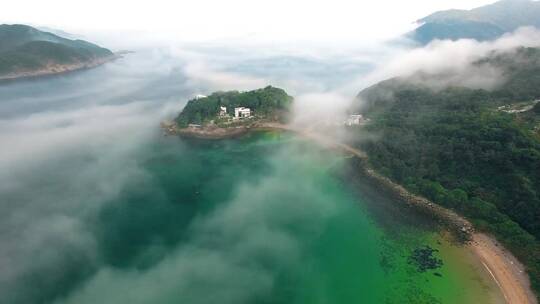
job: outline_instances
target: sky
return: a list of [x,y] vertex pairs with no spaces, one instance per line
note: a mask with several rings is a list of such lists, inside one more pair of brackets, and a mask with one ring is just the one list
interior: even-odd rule
[[190,41],[204,41],[220,39],[254,39],[266,41],[307,41],[336,42],[354,39],[371,40],[383,40],[395,37],[413,28],[414,21],[438,10],[451,9],[469,9],[494,2],[494,0],[411,0],[407,1],[385,0],[372,1],[346,0],[321,1],[317,0],[230,0],[226,1],[206,0],[185,0],[119,1],[101,0],[88,1],[70,0],[19,0],[2,3],[1,23],[21,23],[51,27],[77,33],[86,33],[100,31],[148,32],[145,34],[166,35],[179,40]]

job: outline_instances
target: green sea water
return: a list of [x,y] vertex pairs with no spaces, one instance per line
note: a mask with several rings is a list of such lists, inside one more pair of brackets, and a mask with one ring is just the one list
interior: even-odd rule
[[[286,133],[259,132],[237,139],[216,141],[188,140],[175,137],[163,137],[148,145],[135,157],[145,172],[124,188],[118,198],[106,205],[95,221],[96,233],[105,266],[82,282],[59,302],[66,303],[306,303],[497,303],[498,295],[492,283],[466,250],[454,244],[437,231],[436,226],[370,188],[351,173],[349,158],[334,151],[324,150],[310,142]],[[411,259],[414,250],[426,246],[436,249],[434,257],[443,261],[441,268],[421,272]]]

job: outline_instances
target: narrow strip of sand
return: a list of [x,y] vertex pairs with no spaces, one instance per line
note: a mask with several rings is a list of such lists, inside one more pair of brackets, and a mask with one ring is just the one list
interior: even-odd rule
[[531,291],[528,277],[521,263],[507,250],[503,246],[499,244],[492,238],[484,234],[479,233],[475,233],[469,246],[474,253],[478,256],[486,269],[500,288],[508,304],[537,304],[535,296]]

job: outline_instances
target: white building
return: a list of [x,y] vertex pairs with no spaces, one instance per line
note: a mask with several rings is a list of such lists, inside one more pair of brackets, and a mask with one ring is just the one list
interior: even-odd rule
[[348,126],[361,125],[365,120],[364,121],[363,115],[359,114],[355,114],[349,116],[345,123]]
[[198,100],[204,98],[208,97],[207,96],[199,94],[195,96],[195,99]]
[[237,108],[235,108],[235,119],[249,118],[251,115],[251,111],[249,108],[239,107]]
[[220,111],[219,115],[223,117],[223,116],[227,116],[227,108],[223,106],[220,107]]

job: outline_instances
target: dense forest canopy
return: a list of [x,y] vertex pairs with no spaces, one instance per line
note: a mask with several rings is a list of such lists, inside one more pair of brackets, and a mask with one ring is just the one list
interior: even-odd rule
[[72,40],[63,38],[47,32],[40,31],[34,28],[24,25],[0,25],[0,69],[0,76],[12,73],[32,71],[44,68],[49,65],[60,64],[70,64],[87,62],[95,59],[108,57],[113,55],[112,51],[82,40]]
[[287,94],[284,90],[270,86],[264,88],[245,92],[234,91],[222,92],[216,92],[207,97],[193,99],[189,101],[176,120],[179,126],[185,127],[190,124],[205,124],[217,118],[221,107],[226,107],[229,114],[234,114],[235,107],[243,107],[250,108],[255,116],[275,120],[285,120],[293,100],[293,98]]
[[493,233],[515,253],[527,265],[534,288],[540,292],[540,142],[539,130],[540,116],[538,103],[523,112],[502,111],[501,105],[533,104],[540,96],[540,49],[521,48],[508,53],[494,53],[474,64],[479,65],[489,64],[502,69],[504,78],[502,85],[491,91],[458,87],[453,87],[437,90],[405,78],[392,79],[362,91],[358,97],[366,102],[359,109],[373,121],[366,129],[378,135],[378,139],[357,144],[368,153],[372,166],[379,171],[410,190],[469,217],[479,229]]

